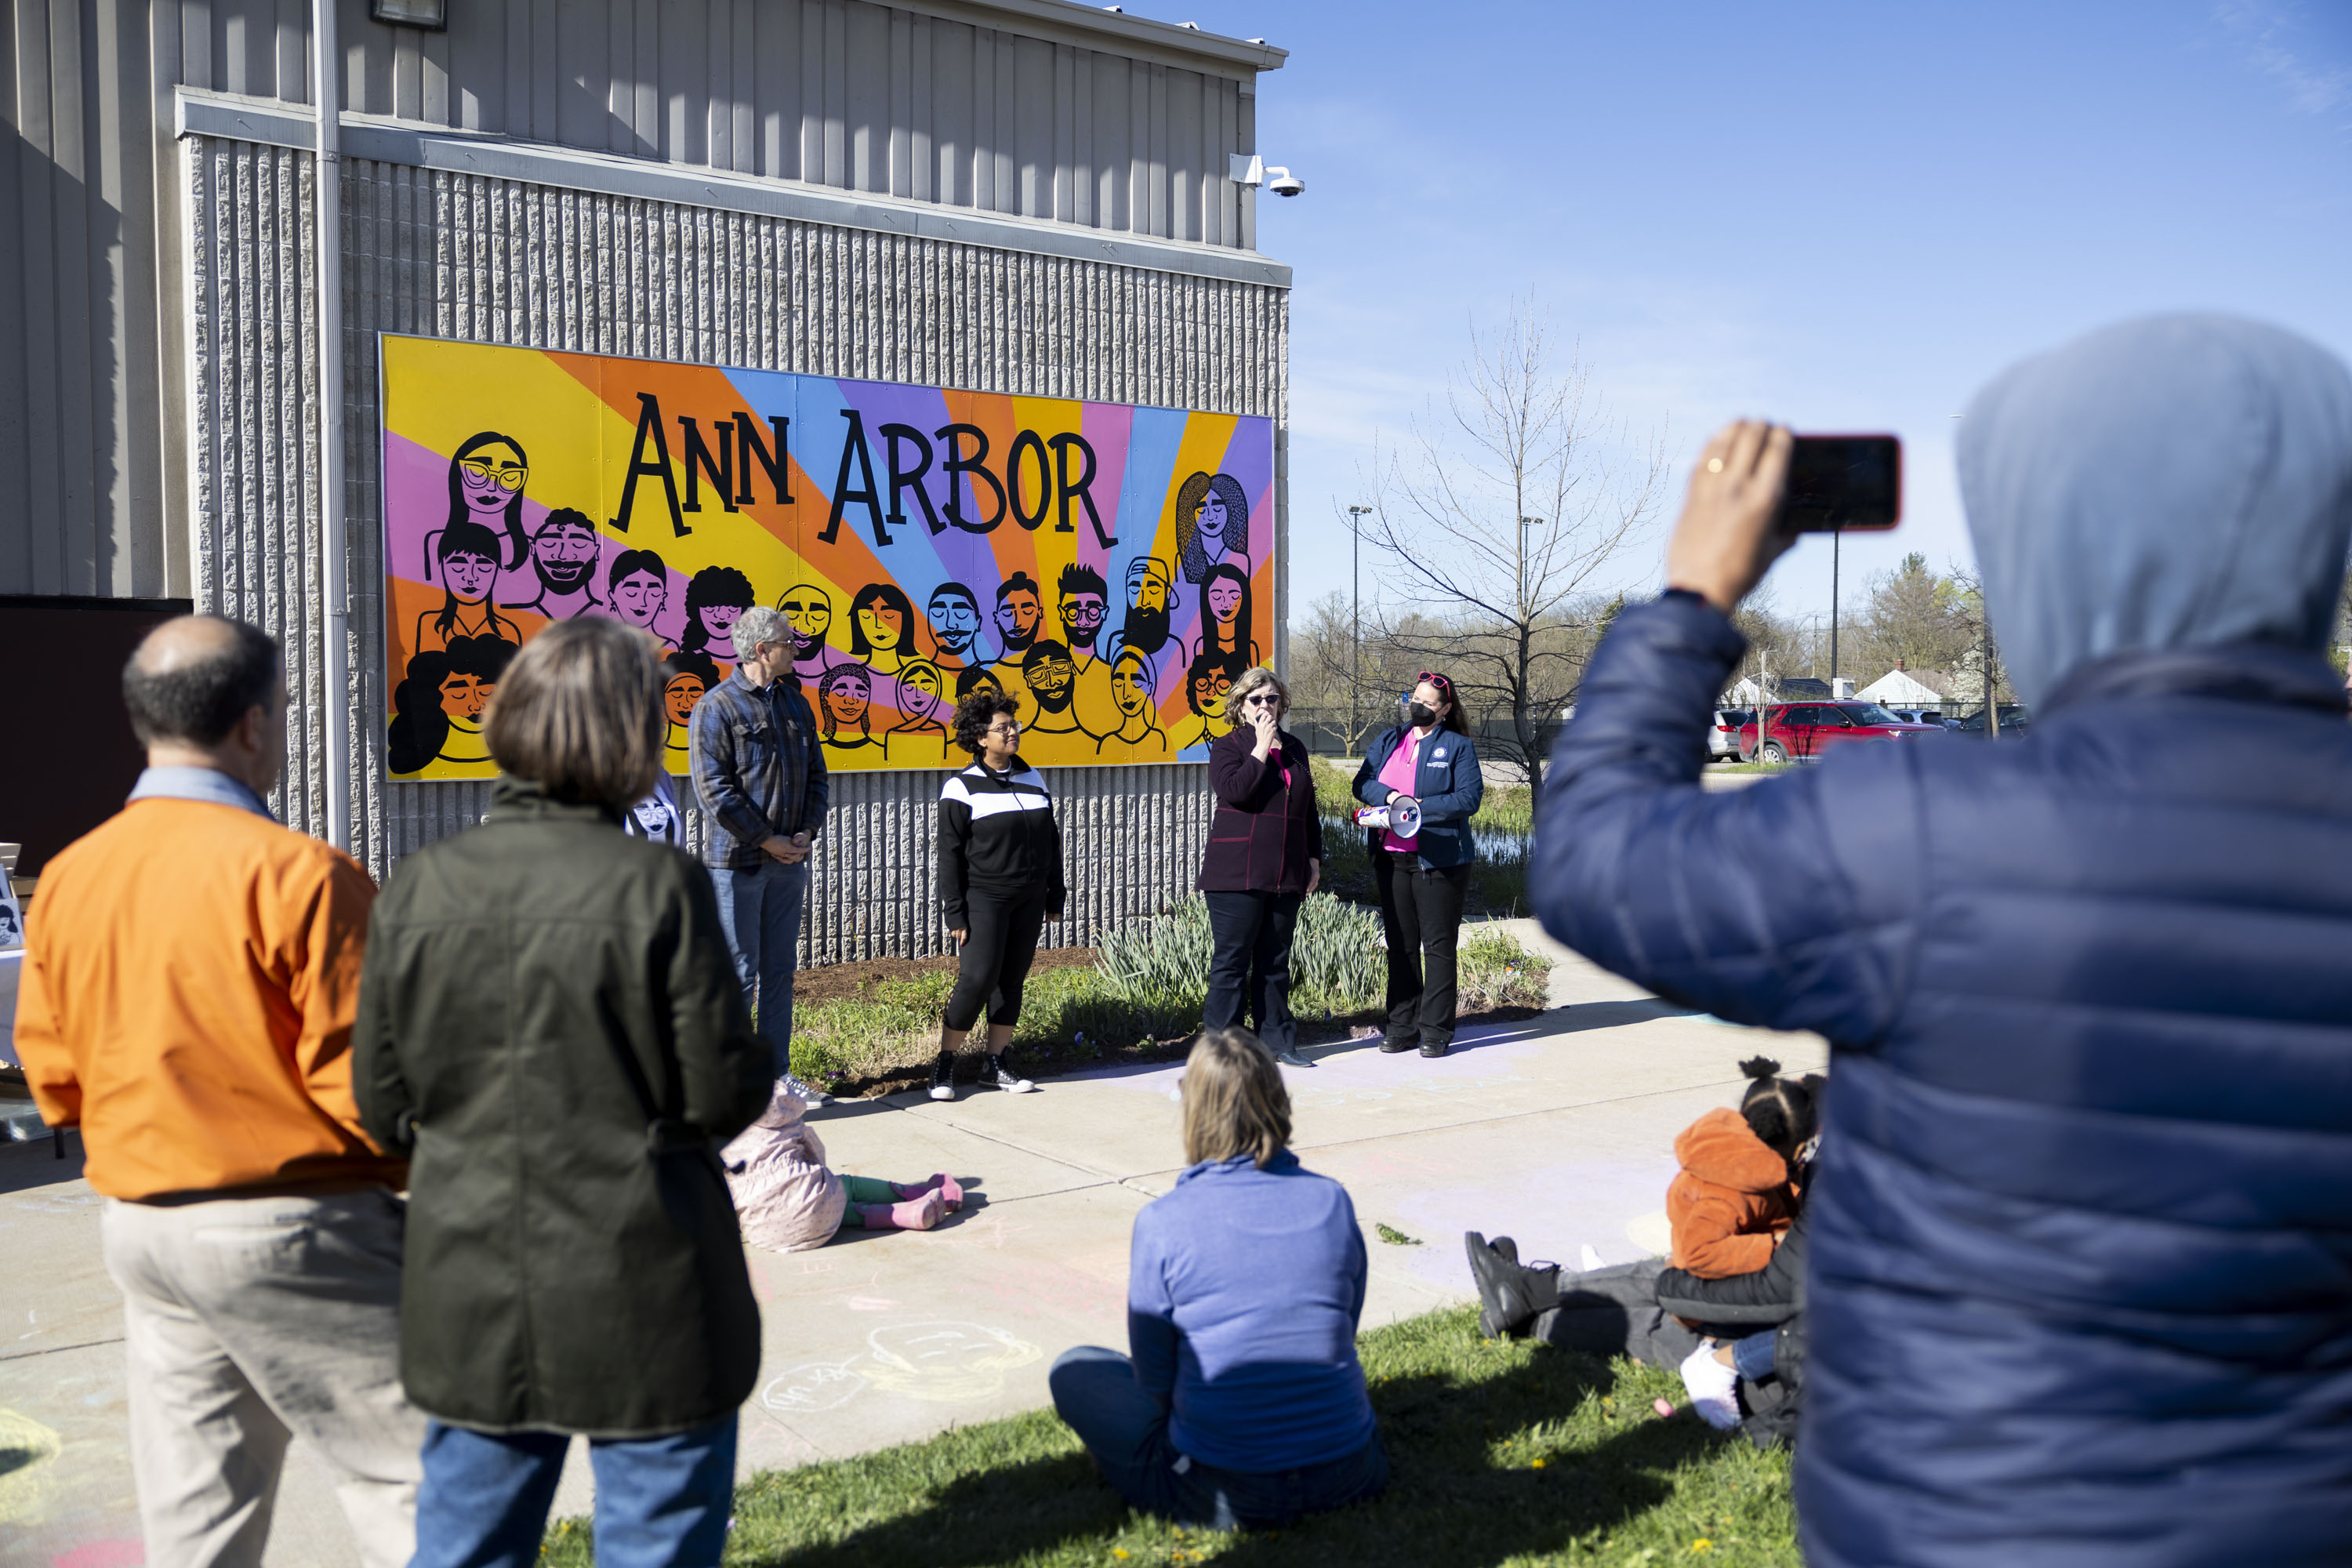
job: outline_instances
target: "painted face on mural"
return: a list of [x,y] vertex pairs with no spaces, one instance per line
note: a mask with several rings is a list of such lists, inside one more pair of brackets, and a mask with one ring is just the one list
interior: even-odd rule
[[1206,588],[1206,598],[1214,619],[1221,627],[1231,627],[1240,606],[1243,595],[1242,587],[1228,578],[1220,577],[1212,581]]
[[665,711],[670,722],[681,726],[688,723],[693,710],[705,693],[704,684],[698,676],[689,674],[674,677],[664,688]]
[[457,462],[459,488],[467,510],[487,524],[503,526],[503,513],[527,481],[528,472],[518,451],[501,442],[492,442],[477,449]]
[[551,521],[542,526],[532,541],[533,564],[547,592],[564,596],[588,588],[600,552],[599,542],[593,529],[575,522]]
[[494,688],[494,683],[485,683],[473,674],[454,671],[443,679],[439,688],[441,708],[445,715],[453,721],[474,727]]
[[499,571],[498,562],[479,554],[460,551],[445,557],[443,563],[444,581],[450,594],[464,605],[479,604],[489,595]]
[[1131,563],[1127,572],[1128,607],[1131,610],[1157,610],[1164,612],[1169,608],[1170,576],[1165,566],[1155,559],[1147,557]]
[[1213,672],[1200,672],[1193,675],[1191,685],[1191,700],[1194,711],[1205,715],[1220,713],[1224,700],[1231,690],[1232,681],[1231,676],[1220,670]]
[[1148,663],[1139,657],[1123,654],[1112,672],[1111,691],[1114,703],[1122,715],[1132,718],[1144,714],[1150,710],[1152,700]]
[[1024,664],[1024,676],[1040,707],[1049,713],[1058,713],[1066,710],[1072,701],[1076,672],[1075,664],[1066,652],[1051,651],[1045,657]]
[[926,611],[933,629],[935,639],[940,650],[968,663],[982,621],[977,601],[960,584],[948,584],[932,594]]
[[884,649],[896,648],[903,633],[902,616],[896,607],[877,597],[860,605],[856,611],[857,620],[868,647]]
[[870,689],[863,678],[856,675],[845,675],[827,680],[824,693],[824,700],[829,716],[836,727],[842,729],[856,729],[864,723],[870,703]]
[[1015,587],[1000,598],[995,614],[999,632],[1008,651],[1026,649],[1035,639],[1042,616],[1042,608],[1034,592],[1025,587]]
[[1204,547],[1212,555],[1225,545],[1229,514],[1224,500],[1213,489],[1201,502],[1195,515],[1196,528]]
[[803,584],[789,591],[780,605],[791,628],[796,663],[814,662],[822,658],[833,615],[829,595],[817,587]]
[[730,639],[732,624],[740,616],[742,607],[730,605],[703,605],[697,613],[709,639],[720,647],[727,647]]
[[915,719],[929,719],[938,712],[941,705],[941,677],[929,665],[914,665],[902,671],[898,679],[898,706],[903,713]]
[[1060,604],[1060,616],[1071,647],[1093,647],[1106,616],[1106,605],[1101,595],[1087,592],[1063,595]]
[[[661,577],[649,572],[635,572],[621,579],[613,588],[614,609],[622,620],[649,630],[667,605],[667,583]],[[739,613],[730,610],[730,623]]]

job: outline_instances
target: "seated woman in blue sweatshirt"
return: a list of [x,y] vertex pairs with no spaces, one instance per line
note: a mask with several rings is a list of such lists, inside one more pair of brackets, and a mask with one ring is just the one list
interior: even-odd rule
[[1183,1522],[1224,1529],[1274,1525],[1376,1494],[1389,1476],[1354,1343],[1368,1279],[1366,1250],[1348,1193],[1336,1182],[1306,1171],[1288,1149],[1290,1101],[1273,1056],[1252,1034],[1238,1028],[1206,1033],[1192,1046],[1182,1083],[1183,1135],[1189,1168],[1137,1217],[1131,1247],[1129,1321],[1132,1359],[1097,1346],[1072,1349],[1055,1362],[1049,1381],[1056,1410],[1086,1443],[1105,1478],[1132,1506]]

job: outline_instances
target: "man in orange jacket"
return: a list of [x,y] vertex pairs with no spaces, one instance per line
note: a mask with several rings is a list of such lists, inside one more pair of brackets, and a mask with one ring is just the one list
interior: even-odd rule
[[362,1131],[352,1089],[350,1045],[373,884],[349,856],[274,822],[265,803],[286,745],[286,692],[278,645],[255,628],[211,616],[186,616],[155,628],[124,668],[124,700],[150,762],[123,811],[56,856],[41,877],[19,988],[15,1039],[45,1120],[83,1130],[89,1182],[108,1199],[100,1225],[106,1266],[123,1295],[132,1459],[150,1562],[177,1565],[258,1563],[289,1436],[299,1433],[324,1458],[369,1568],[396,1568],[411,1555],[424,1421],[406,1403],[397,1371],[397,1313],[405,1169]]

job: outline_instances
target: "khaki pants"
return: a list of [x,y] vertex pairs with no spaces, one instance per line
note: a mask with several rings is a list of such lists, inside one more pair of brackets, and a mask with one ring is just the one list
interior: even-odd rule
[[239,1568],[260,1563],[288,1439],[298,1435],[314,1446],[335,1475],[338,1495],[368,1568],[401,1568],[411,1555],[425,1419],[408,1405],[399,1379],[397,1338],[404,1205],[388,1193],[377,1190],[312,1196],[236,1197],[166,1205],[109,1201],[101,1223],[105,1265],[124,1296],[132,1461],[148,1555],[152,1568]]

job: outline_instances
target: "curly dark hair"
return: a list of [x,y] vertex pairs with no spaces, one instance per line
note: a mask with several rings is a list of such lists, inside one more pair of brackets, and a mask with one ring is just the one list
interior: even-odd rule
[[952,724],[956,743],[976,758],[982,750],[982,735],[999,713],[1017,720],[1018,705],[1016,700],[992,686],[982,686],[972,690],[959,699]]

